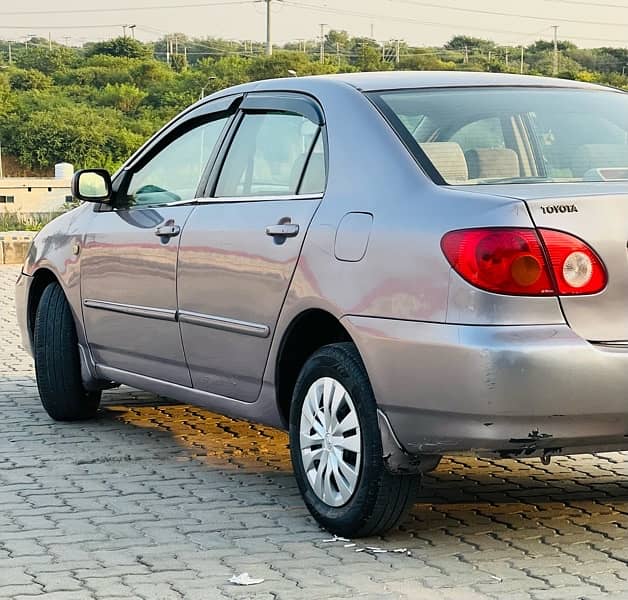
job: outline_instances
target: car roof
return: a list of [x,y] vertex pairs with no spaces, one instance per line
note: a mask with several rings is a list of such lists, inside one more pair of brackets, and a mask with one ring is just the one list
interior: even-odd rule
[[438,88],[483,87],[542,87],[572,89],[604,90],[624,93],[622,90],[584,82],[555,78],[512,74],[460,71],[391,71],[387,72],[371,72],[295,77],[288,77],[255,81],[242,84],[221,90],[201,100],[190,108],[230,95],[254,92],[270,92],[274,91],[316,93],[331,86],[349,86],[362,92],[373,92],[377,91]]
[[504,86],[556,87],[596,89],[608,89],[603,86],[577,81],[547,77],[500,73],[475,72],[467,71],[395,71],[391,72],[380,72],[352,73],[303,78],[306,79],[323,79],[334,80],[348,84],[363,91],[391,90],[400,89],[445,87]]

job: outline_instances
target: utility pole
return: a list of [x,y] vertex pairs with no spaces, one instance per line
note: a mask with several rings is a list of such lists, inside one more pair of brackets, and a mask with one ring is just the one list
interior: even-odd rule
[[385,62],[386,60],[386,41],[382,42],[382,62]]
[[10,66],[12,63],[12,42],[10,39],[8,42],[8,62]]
[[325,35],[324,30],[327,25],[328,24],[322,23],[320,25],[321,30],[320,45],[320,64],[324,63],[325,59]]
[[134,24],[128,26],[131,31],[132,37],[132,39],[136,40],[135,39],[135,31],[136,25]]
[[523,74],[524,72],[524,48],[522,44],[521,48],[520,63],[520,73]]
[[170,41],[169,34],[167,34],[166,37],[166,62],[169,67],[170,65]]
[[554,33],[554,44],[553,67],[553,75],[556,76],[558,75],[559,66],[558,53],[558,35],[557,37],[558,25],[552,26]]
[[506,68],[509,68],[509,51],[508,47],[505,51],[505,60]]
[[465,45],[464,50],[464,57],[463,62],[464,64],[468,64],[469,60],[469,56],[468,47],[469,46]]
[[126,38],[127,37],[126,34],[127,25],[122,25],[121,28],[122,26],[123,34],[123,38]]
[[400,63],[400,44],[401,40],[397,39],[396,42],[396,48],[395,61],[397,65]]
[[272,0],[266,0],[266,55],[271,56],[273,52],[272,44],[271,25],[271,4]]
[[341,61],[340,58],[340,43],[338,42],[336,42],[336,53],[337,63],[339,66]]
[[51,34],[49,31],[48,38],[48,48],[49,52],[52,51],[52,43],[51,38]]

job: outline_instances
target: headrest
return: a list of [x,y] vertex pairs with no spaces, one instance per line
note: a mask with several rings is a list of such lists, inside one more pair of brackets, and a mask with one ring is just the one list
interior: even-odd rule
[[448,183],[464,182],[468,180],[468,169],[464,154],[459,144],[452,142],[428,142],[426,143],[421,143],[420,146],[434,166]]
[[520,177],[520,172],[519,160],[516,152],[511,149],[505,148],[492,149],[486,148],[469,149],[465,154],[469,172],[469,177],[473,179],[496,178],[505,178]]

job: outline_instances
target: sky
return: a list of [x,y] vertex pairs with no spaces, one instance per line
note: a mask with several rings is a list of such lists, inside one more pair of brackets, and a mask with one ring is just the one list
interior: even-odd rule
[[[325,29],[343,29],[356,36],[372,36],[379,41],[401,39],[413,45],[441,45],[457,33],[488,38],[505,45],[527,45],[539,39],[550,40],[553,34],[552,25],[559,25],[558,36],[582,47],[609,46],[628,47],[628,0],[530,0],[514,2],[503,0],[327,0],[272,0],[272,32],[274,41],[279,44],[300,39],[316,39],[320,34],[320,24],[325,23]],[[136,37],[147,42],[168,33],[182,32],[190,36],[262,41],[266,34],[266,0],[111,0],[105,3],[100,0],[24,0],[19,1],[0,0],[0,38],[19,41],[32,34],[76,46],[86,41],[110,38],[123,33],[122,25],[134,24]]]

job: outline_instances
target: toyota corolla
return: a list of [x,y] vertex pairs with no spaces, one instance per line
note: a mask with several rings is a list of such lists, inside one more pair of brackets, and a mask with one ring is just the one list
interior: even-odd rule
[[452,72],[363,74],[264,81],[225,90],[195,104],[158,132],[113,176],[103,169],[82,170],[73,177],[73,195],[83,204],[47,225],[35,239],[17,285],[17,305],[25,347],[33,353],[41,401],[52,419],[72,421],[96,416],[102,390],[124,383],[229,415],[288,429],[295,476],[308,509],[323,526],[340,535],[373,535],[394,526],[413,502],[422,474],[436,467],[442,455],[468,454],[549,459],[554,455],[628,448],[628,96],[621,91],[570,81],[508,75]]

